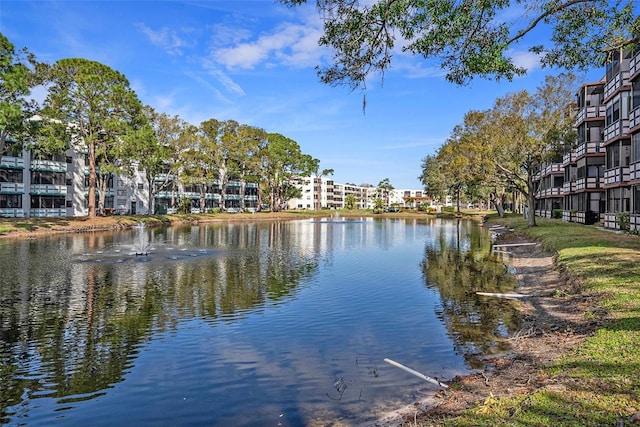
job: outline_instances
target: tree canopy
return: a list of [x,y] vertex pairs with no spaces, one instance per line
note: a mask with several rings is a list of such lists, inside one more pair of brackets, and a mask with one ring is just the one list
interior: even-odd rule
[[[324,32],[319,41],[320,45],[330,47],[333,51],[332,63],[328,66],[318,66],[317,70],[322,82],[332,85],[347,85],[353,88],[365,88],[369,76],[375,74],[384,75],[391,65],[393,56],[401,52],[423,57],[429,66],[441,67],[448,80],[457,84],[465,84],[475,77],[510,80],[527,72],[509,55],[518,44],[526,44],[530,52],[538,54],[543,65],[583,69],[607,61],[612,50],[636,42],[640,31],[640,24],[634,10],[634,0],[376,0],[369,2],[349,0],[316,0],[317,8],[324,22]],[[308,0],[278,0],[283,4],[293,6],[308,3]],[[550,36],[540,44],[540,26],[550,30]]]
[[40,82],[43,64],[38,63],[33,55],[25,49],[16,50],[15,46],[0,32],[0,156],[5,152],[7,140],[11,138],[18,143],[17,148],[21,148],[21,142],[29,131],[29,118],[35,114],[36,106],[34,102],[28,100],[27,97],[30,93],[30,89]]
[[104,206],[104,199],[108,174],[119,170],[118,155],[129,134],[147,123],[141,103],[124,75],[99,62],[78,58],[61,59],[53,65],[49,76],[51,83],[41,114],[48,120],[41,121],[44,129],[60,123],[68,123],[65,133],[47,132],[44,144],[57,144],[61,141],[69,147],[73,137],[78,144],[84,144],[88,150],[89,172],[89,193],[88,204],[90,217],[96,216],[95,193],[97,180],[100,179],[100,206]]
[[505,188],[519,193],[526,198],[530,213],[528,217],[530,226],[536,225],[534,213],[535,199],[535,175],[545,163],[551,162],[575,140],[575,132],[571,127],[573,120],[572,111],[568,102],[573,91],[575,78],[574,74],[561,74],[555,77],[547,77],[544,84],[532,94],[527,91],[510,93],[496,100],[493,108],[485,111],[470,111],[465,115],[463,123],[457,126],[435,156],[428,156],[423,159],[422,181],[429,193],[440,193],[445,189],[450,193],[458,194],[462,190],[478,192],[477,188],[482,186],[487,189],[494,205],[501,215]]

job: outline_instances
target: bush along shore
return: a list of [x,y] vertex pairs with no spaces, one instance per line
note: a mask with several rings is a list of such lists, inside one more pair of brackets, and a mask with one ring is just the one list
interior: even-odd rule
[[537,246],[513,247],[511,260],[517,273],[519,286],[516,291],[531,295],[513,302],[518,305],[524,320],[522,329],[510,337],[512,351],[507,355],[487,359],[484,370],[451,380],[449,389],[439,391],[425,406],[416,403],[396,425],[427,426],[625,426],[640,425],[640,237],[603,229],[597,226],[588,226],[551,219],[537,219],[538,227],[527,228],[526,221],[519,216],[498,217],[490,214],[484,226],[503,225],[505,232],[499,238],[500,243],[525,242],[539,242]]

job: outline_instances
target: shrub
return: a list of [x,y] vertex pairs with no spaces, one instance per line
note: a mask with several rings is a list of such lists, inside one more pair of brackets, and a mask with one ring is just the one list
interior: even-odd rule
[[630,229],[630,212],[620,212],[616,213],[616,220],[620,230],[627,231],[631,230]]
[[563,214],[563,210],[561,209],[553,209],[552,212],[552,218],[555,219],[561,219]]

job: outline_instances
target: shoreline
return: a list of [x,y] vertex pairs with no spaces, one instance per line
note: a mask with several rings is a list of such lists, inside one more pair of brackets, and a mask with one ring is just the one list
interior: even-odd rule
[[336,215],[343,218],[366,217],[376,218],[419,219],[452,218],[464,218],[474,220],[481,220],[485,217],[482,212],[474,212],[470,214],[441,214],[437,215],[417,212],[385,213],[374,214],[370,212],[362,211],[347,212],[339,211],[282,211],[280,212],[197,214],[122,216],[98,216],[94,218],[82,217],[20,218],[0,218],[0,239],[7,238],[33,238],[52,234],[96,232],[124,230],[132,227],[141,222],[149,226],[167,226],[189,224],[200,224],[220,222],[242,222],[251,221],[260,222],[265,221],[294,220],[332,217]]
[[[537,245],[511,248],[508,263],[515,271],[517,282],[516,292],[532,296],[513,301],[523,317],[523,326],[507,338],[512,347],[504,354],[484,357],[485,368],[444,381],[449,385],[449,389],[440,389],[414,403],[390,412],[388,417],[382,418],[373,426],[380,427],[395,427],[444,424],[444,420],[455,418],[467,410],[484,406],[488,408],[495,399],[530,394],[539,389],[564,390],[567,386],[561,383],[568,378],[549,378],[543,371],[543,367],[577,347],[603,323],[604,319],[585,319],[582,313],[597,306],[597,295],[588,295],[578,292],[579,284],[557,268],[556,254],[545,252]],[[529,243],[529,240],[507,231],[498,236],[497,243]],[[564,296],[557,297],[558,292]]]

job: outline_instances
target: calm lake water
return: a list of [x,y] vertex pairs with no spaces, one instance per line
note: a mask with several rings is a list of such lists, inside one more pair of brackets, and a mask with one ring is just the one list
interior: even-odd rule
[[380,416],[436,392],[436,387],[384,362],[387,357],[443,381],[481,366],[481,357],[507,349],[500,338],[518,326],[519,317],[508,301],[476,296],[475,291],[502,292],[512,290],[515,284],[502,261],[491,253],[491,235],[473,222],[450,220],[334,219],[220,224],[164,228],[143,228],[114,233],[79,234],[0,242],[0,424],[33,426],[194,425],[248,426],[353,425],[373,423]]

